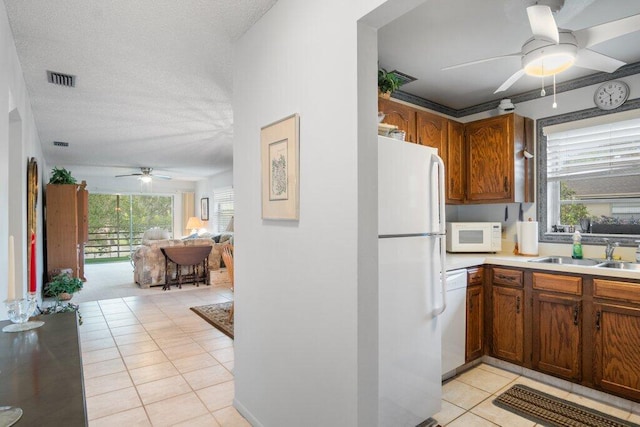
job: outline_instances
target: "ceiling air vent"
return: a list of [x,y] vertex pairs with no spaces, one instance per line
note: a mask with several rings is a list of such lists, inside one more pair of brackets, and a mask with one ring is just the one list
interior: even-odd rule
[[48,82],[54,84],[69,87],[75,87],[75,82],[76,76],[51,71],[47,70],[47,76]]
[[53,145],[55,146],[62,147],[68,147],[69,145],[69,143],[68,142],[58,141],[53,141]]
[[400,86],[414,81],[417,80],[416,78],[401,72],[397,70],[393,70],[388,74],[394,74],[399,78],[400,82]]

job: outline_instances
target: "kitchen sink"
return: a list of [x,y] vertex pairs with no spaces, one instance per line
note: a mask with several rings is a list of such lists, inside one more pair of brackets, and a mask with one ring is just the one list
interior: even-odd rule
[[590,259],[574,259],[570,257],[560,256],[546,256],[548,257],[543,257],[529,260],[529,262],[554,264],[569,265],[595,266],[601,263],[601,261]]
[[629,270],[640,271],[640,264],[631,262],[611,261],[607,261],[597,265],[598,268],[609,268],[616,269]]

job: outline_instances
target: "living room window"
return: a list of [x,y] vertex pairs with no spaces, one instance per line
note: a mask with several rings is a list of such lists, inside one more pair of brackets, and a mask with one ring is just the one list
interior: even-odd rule
[[625,114],[622,119],[614,120],[612,115],[604,124],[602,120],[581,121],[580,125],[551,127],[545,130],[546,146],[547,232],[571,232],[570,225],[584,233],[624,235],[640,235],[640,136],[640,114]]
[[221,189],[214,192],[214,209],[215,231],[219,233],[226,231],[234,215],[234,189],[230,187],[230,188]]
[[85,248],[85,259],[89,262],[93,260],[118,261],[128,259],[133,248],[137,247],[141,242],[141,236],[147,230],[153,227],[158,227],[166,230],[173,235],[174,196],[102,194],[90,193],[88,207],[89,215],[89,241]]

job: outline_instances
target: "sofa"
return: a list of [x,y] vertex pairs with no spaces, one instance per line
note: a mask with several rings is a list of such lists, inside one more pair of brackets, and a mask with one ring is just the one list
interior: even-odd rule
[[[229,242],[217,243],[210,237],[203,237],[179,239],[173,239],[169,238],[169,233],[164,230],[150,229],[143,235],[142,244],[135,251],[132,257],[134,265],[134,281],[142,288],[148,288],[152,286],[161,286],[165,284],[165,257],[160,248],[171,246],[204,245],[210,245],[212,248],[208,260],[208,267],[210,271],[220,269],[222,247]],[[175,264],[169,262],[169,268],[175,268]],[[175,275],[175,272],[169,272]]]

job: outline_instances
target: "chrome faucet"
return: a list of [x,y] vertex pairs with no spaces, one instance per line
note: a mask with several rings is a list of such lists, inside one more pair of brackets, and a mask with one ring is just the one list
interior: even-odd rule
[[618,247],[620,243],[618,242],[612,242],[607,238],[602,239],[605,241],[606,245],[605,254],[607,262],[608,261],[612,261],[613,259],[613,253],[616,247]]

